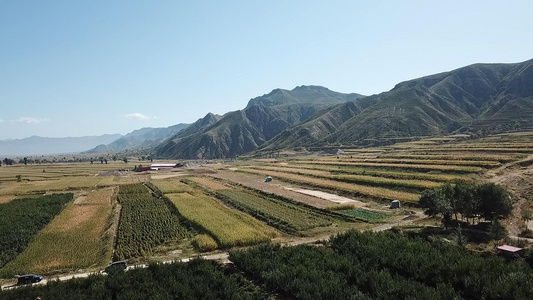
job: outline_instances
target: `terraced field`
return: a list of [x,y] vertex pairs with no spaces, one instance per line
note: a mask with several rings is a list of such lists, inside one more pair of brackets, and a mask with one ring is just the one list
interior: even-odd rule
[[369,149],[342,149],[345,153],[332,156],[311,156],[282,160],[272,160],[239,168],[238,172],[266,176],[272,176],[276,179],[295,185],[301,185],[351,197],[373,201],[391,200],[395,199],[410,203],[416,203],[421,192],[425,189],[436,187],[443,183],[456,181],[473,182],[481,179],[482,175],[492,169],[496,169],[525,158],[533,152],[532,133],[491,136],[477,140],[466,140],[466,136],[454,136],[428,139]]
[[322,188],[331,191],[354,196],[367,196],[379,199],[390,199],[392,200],[397,199],[409,202],[416,202],[418,199],[418,194],[412,193],[404,192],[386,188],[375,187],[371,186],[354,184],[332,180],[315,178],[311,176],[299,175],[290,173],[258,170],[254,169],[245,169],[241,172],[245,172],[255,174],[267,175],[293,183],[298,184],[302,184],[318,188]]

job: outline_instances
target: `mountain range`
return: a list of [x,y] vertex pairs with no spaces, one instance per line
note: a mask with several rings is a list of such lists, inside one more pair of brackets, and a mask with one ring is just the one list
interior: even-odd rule
[[358,94],[342,94],[317,86],[301,86],[290,91],[277,89],[266,95],[251,99],[245,109],[229,113],[188,133],[176,135],[155,148],[154,153],[156,157],[173,158],[227,158],[255,151],[275,151],[288,148],[333,145],[367,146],[388,144],[402,138],[414,138],[459,133],[485,134],[505,131],[533,129],[533,59],[522,63],[506,64],[475,64],[454,70],[399,83],[390,91],[365,97]]
[[115,140],[111,143],[105,144],[103,143],[89,150],[82,152],[87,154],[96,153],[106,153],[119,152],[125,150],[129,150],[145,148],[152,148],[156,146],[165,139],[181,131],[190,125],[181,123],[164,128],[155,128],[147,127],[135,130]]
[[119,134],[105,134],[107,135],[94,136],[76,137],[54,138],[34,136],[22,139],[0,140],[0,156],[29,156],[34,155],[57,154],[77,153],[93,147],[98,144],[107,144],[113,142],[122,136]]
[[217,116],[210,114],[190,126],[196,130],[187,130],[177,134],[155,148],[154,155],[161,158],[225,158],[240,155],[254,150],[263,145],[280,133],[310,118],[321,111],[335,105],[356,100],[364,96],[357,94],[346,94],[335,92],[321,86],[300,86],[292,90],[276,89],[268,94],[251,99],[245,109],[231,112],[221,116]]
[[463,132],[484,134],[503,131],[533,129],[533,59],[522,63],[510,64],[476,64],[451,71],[407,81],[397,84],[392,90],[337,106],[287,130],[269,142],[263,149],[275,149],[300,146],[332,144],[370,145],[384,143],[399,137],[437,136],[457,132]]
[[[502,64],[475,64],[450,71],[401,82],[389,91],[370,96],[335,92],[320,86],[300,86],[291,90],[275,89],[269,93],[249,100],[244,109],[227,113],[221,116],[210,113],[192,124],[179,124],[165,128],[142,128],[124,136],[106,135],[97,141],[96,137],[74,138],[83,140],[71,141],[35,137],[19,140],[0,141],[0,153],[21,155],[49,153],[77,152],[89,149],[86,153],[106,153],[137,149],[151,151],[152,157],[174,159],[197,159],[229,158],[252,152],[269,152],[300,147],[319,147],[331,145],[367,146],[389,144],[402,139],[444,135],[455,133],[485,134],[509,131],[533,129],[533,59],[522,63]],[[57,143],[57,147],[46,148]],[[77,145],[71,147],[68,143]]]

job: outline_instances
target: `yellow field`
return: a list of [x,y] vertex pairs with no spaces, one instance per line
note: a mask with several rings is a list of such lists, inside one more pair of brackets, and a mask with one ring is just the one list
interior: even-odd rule
[[151,181],[159,190],[165,194],[175,193],[192,192],[193,192],[193,188],[177,179],[178,178],[168,178],[170,179],[157,180],[153,180]]
[[278,232],[272,228],[248,215],[237,210],[226,207],[216,199],[200,194],[178,193],[180,194],[168,194],[166,195],[178,209],[184,217],[201,226],[214,237],[218,244],[223,247],[241,246],[255,244],[269,240],[274,237],[278,236]]
[[394,179],[376,176],[360,175],[351,175],[347,174],[339,175],[335,175],[330,172],[318,170],[291,168],[281,168],[266,166],[251,167],[254,169],[284,172],[306,176],[310,176],[327,179],[331,179],[339,181],[373,185],[394,186],[398,187],[419,188],[423,189],[436,187],[442,183],[425,180],[416,180]]
[[445,174],[434,174],[419,172],[409,172],[391,171],[367,168],[349,167],[349,166],[313,165],[299,164],[295,166],[287,165],[275,165],[279,168],[294,168],[302,170],[304,173],[310,170],[322,171],[327,172],[333,176],[337,174],[356,175],[368,175],[378,177],[400,179],[416,179],[442,182],[458,180],[463,181],[471,181],[470,178],[463,175]]
[[375,168],[389,168],[394,169],[417,170],[427,170],[442,171],[456,173],[476,173],[482,171],[483,169],[479,167],[471,167],[448,165],[435,165],[413,164],[401,164],[387,163],[365,162],[352,162],[344,161],[340,162],[336,161],[328,161],[310,160],[308,161],[298,161],[298,163],[311,164],[324,165],[351,166]]
[[3,268],[1,272],[10,273],[47,273],[58,270],[74,270],[95,267],[100,267],[108,263],[111,257],[110,244],[113,240],[112,236],[105,237],[104,233],[108,225],[112,209],[111,199],[115,188],[103,188],[91,192],[84,196],[79,197],[73,202],[69,203],[63,212],[59,215],[38,234],[33,242],[17,257]]
[[104,187],[118,184],[112,176],[102,176],[84,177],[79,176],[75,177],[66,177],[59,179],[41,181],[17,182],[5,182],[1,184],[0,195],[23,195],[40,193],[63,191],[70,191],[82,189],[92,189],[100,187]]
[[210,189],[215,190],[224,190],[230,188],[210,177],[192,177],[194,178],[190,178],[195,182],[198,183]]
[[416,202],[418,199],[418,194],[403,192],[385,188],[376,187],[354,184],[319,178],[314,178],[306,176],[288,173],[250,169],[244,169],[240,171],[256,174],[268,175],[294,183],[300,183],[304,185],[308,185],[321,188],[348,193],[352,193],[361,196],[368,196],[379,199],[386,199],[393,200],[395,199],[410,202]]

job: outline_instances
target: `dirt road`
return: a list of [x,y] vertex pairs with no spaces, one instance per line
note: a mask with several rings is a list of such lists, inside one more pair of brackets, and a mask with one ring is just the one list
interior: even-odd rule
[[525,229],[524,221],[521,221],[522,211],[531,207],[530,203],[533,199],[533,155],[529,155],[528,157],[522,160],[505,164],[498,168],[489,171],[485,173],[484,178],[489,181],[506,187],[514,196],[516,200],[512,214],[512,216],[505,220],[504,224],[509,231],[509,235],[516,236]]

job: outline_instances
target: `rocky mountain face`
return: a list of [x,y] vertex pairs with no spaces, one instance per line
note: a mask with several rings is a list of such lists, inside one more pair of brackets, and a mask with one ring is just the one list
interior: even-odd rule
[[285,130],[310,118],[318,112],[335,105],[355,100],[364,96],[357,94],[346,94],[335,92],[323,87],[315,86],[302,86],[291,90],[275,89],[270,93],[250,100],[245,109],[228,113],[221,117],[210,114],[194,123],[188,130],[176,135],[155,148],[155,156],[163,158],[225,158],[237,156],[254,150]]
[[456,132],[487,133],[533,128],[533,59],[522,63],[510,64],[476,64],[447,72],[399,83],[390,91],[345,103],[327,110],[296,126],[288,129],[261,148],[268,150],[307,146],[332,144],[373,145],[386,143],[400,137],[434,136]]

